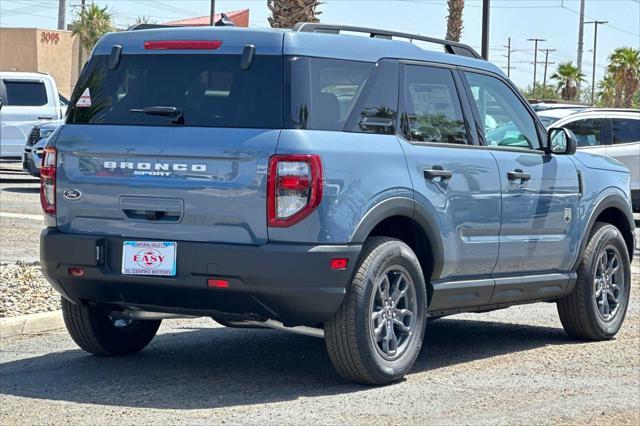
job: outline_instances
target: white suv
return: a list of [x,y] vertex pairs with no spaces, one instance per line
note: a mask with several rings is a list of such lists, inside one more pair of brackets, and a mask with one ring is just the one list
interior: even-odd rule
[[633,207],[634,211],[640,212],[640,110],[591,108],[567,116],[553,123],[553,127],[564,127],[572,130],[578,140],[578,148],[586,151],[611,157],[623,163],[631,172],[631,188]]
[[55,81],[50,75],[38,73],[14,72],[0,72],[0,157],[18,157],[22,155],[27,138],[35,122],[62,119],[64,111]]

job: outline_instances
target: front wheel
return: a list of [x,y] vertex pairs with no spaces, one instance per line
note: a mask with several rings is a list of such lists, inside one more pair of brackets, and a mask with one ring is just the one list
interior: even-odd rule
[[596,222],[577,272],[577,281],[573,292],[557,302],[557,307],[561,322],[566,332],[570,337],[585,340],[605,340],[613,338],[621,327],[624,320],[629,301],[631,280],[630,261],[625,242],[619,230],[611,224]]
[[74,304],[63,298],[61,302],[63,317],[67,329],[74,342],[82,349],[95,355],[112,356],[125,355],[139,352],[149,344],[155,335],[160,325],[161,320],[139,320],[123,319],[104,310],[88,305]]
[[347,380],[363,384],[384,385],[401,379],[412,367],[419,353],[422,344],[425,326],[426,298],[425,281],[419,261],[409,246],[395,238],[373,237],[366,242],[353,280],[340,308],[325,325],[325,340],[329,355],[339,374]]

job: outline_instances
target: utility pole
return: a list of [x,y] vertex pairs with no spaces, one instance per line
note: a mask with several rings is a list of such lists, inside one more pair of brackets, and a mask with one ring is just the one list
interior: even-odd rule
[[481,55],[485,60],[489,60],[489,32],[490,10],[490,0],[483,0],[482,25],[482,46]]
[[542,42],[546,41],[545,39],[533,38],[529,39],[526,40],[528,41],[533,41],[534,43],[534,68],[533,79],[532,96],[535,100],[536,80],[537,62],[538,42]]
[[545,52],[544,71],[543,86],[543,90],[546,85],[547,77],[547,71],[548,65],[555,64],[555,62],[549,62],[548,58],[549,54],[549,52],[553,52],[557,50],[555,49],[541,49],[541,51]]
[[511,51],[512,53],[511,44],[511,39],[509,36],[508,40],[508,44],[506,46],[502,46],[506,48],[507,48],[507,55],[502,55],[507,58],[507,76],[510,77],[511,65]]
[[210,25],[213,26],[214,26],[215,22],[214,23],[215,15],[215,0],[210,0]]
[[585,24],[594,24],[594,34],[593,57],[592,79],[591,96],[591,103],[593,106],[595,99],[595,81],[596,63],[597,33],[598,25],[608,23],[608,21],[601,21],[595,20],[593,21],[585,22]]
[[[582,71],[582,61],[584,42],[583,44],[584,32],[584,22],[585,0],[581,0],[580,4],[579,23],[578,39],[577,62],[577,67],[580,72]],[[581,83],[579,79],[577,84],[578,94],[580,91],[580,87]]]
[[66,0],[59,0],[58,15],[58,29],[61,30],[65,30],[66,5]]

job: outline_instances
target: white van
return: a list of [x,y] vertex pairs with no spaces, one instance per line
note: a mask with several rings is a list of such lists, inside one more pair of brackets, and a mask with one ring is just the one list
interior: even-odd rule
[[26,140],[35,122],[62,119],[64,112],[64,108],[61,104],[61,100],[54,80],[49,74],[18,72],[0,72],[0,157],[5,158],[22,156]]

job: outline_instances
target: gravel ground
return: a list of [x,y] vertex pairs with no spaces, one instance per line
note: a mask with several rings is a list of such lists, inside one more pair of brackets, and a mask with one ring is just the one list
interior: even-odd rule
[[0,265],[0,317],[10,317],[30,313],[34,313],[52,311],[60,309],[60,295],[54,291],[52,286],[44,279],[41,273],[39,264],[26,264],[22,261],[12,265]]

